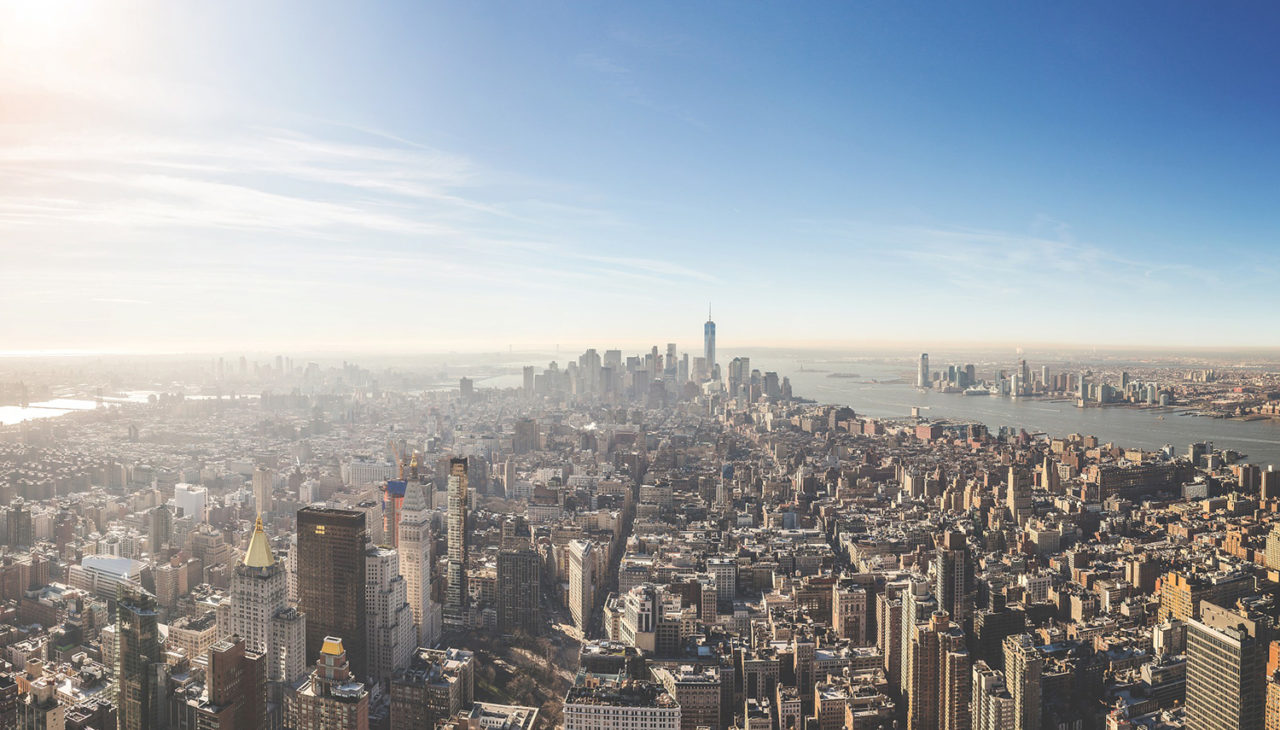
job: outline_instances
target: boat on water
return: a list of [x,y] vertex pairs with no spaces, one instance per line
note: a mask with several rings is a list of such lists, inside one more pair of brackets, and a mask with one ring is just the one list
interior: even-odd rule
[[978,386],[974,386],[968,388],[963,391],[963,395],[968,396],[986,396],[991,395],[991,392],[986,388]]

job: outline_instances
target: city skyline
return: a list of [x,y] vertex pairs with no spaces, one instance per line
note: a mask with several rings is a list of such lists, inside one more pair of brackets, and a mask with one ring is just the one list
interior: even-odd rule
[[1273,116],[1267,49],[1280,18],[1274,9],[1080,5],[1039,11],[852,5],[792,9],[727,5],[484,9],[444,5],[347,6],[231,3],[205,6],[15,3],[0,10],[0,90],[14,102],[0,118],[1,335],[7,351],[205,352],[235,349],[322,349],[337,339],[360,350],[403,350],[407,331],[441,349],[494,349],[531,343],[582,343],[614,330],[633,333],[637,341],[665,341],[711,299],[718,319],[736,322],[733,345],[856,346],[866,343],[982,342],[1270,347],[1265,283],[1280,267],[1274,248],[1274,149],[1260,120]]

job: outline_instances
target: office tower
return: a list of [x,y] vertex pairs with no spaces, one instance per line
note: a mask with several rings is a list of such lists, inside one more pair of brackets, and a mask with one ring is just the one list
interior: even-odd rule
[[324,637],[317,655],[317,663],[309,678],[296,690],[286,694],[285,727],[289,730],[303,730],[311,728],[323,728],[327,730],[369,730],[368,692],[364,684],[358,682],[352,670],[341,637]]
[[256,511],[258,515],[269,514],[273,508],[272,497],[275,479],[275,474],[273,470],[262,467],[255,467],[252,479],[252,490],[255,502]]
[[526,545],[522,548],[504,549],[499,552],[497,560],[498,628],[500,633],[509,634],[519,631],[535,637],[540,631],[540,603],[541,557]]
[[513,444],[513,450],[515,454],[523,454],[540,449],[541,438],[539,425],[536,419],[529,418],[516,420],[514,425]]
[[919,359],[917,377],[917,387],[922,388],[928,388],[930,385],[929,359],[927,353],[922,353]]
[[1259,494],[1262,499],[1274,499],[1280,497],[1280,471],[1276,471],[1274,463],[1259,473]]
[[951,623],[945,611],[933,612],[927,623],[916,624],[909,649],[912,668],[902,693],[908,704],[908,730],[969,730],[969,702],[971,698],[971,687],[969,657],[964,647],[964,633],[959,627]]
[[594,607],[594,598],[596,586],[596,553],[594,544],[588,540],[574,540],[569,545],[569,608],[575,624],[585,638]]
[[441,618],[440,607],[431,597],[434,536],[431,527],[431,517],[421,484],[412,482],[407,485],[398,530],[399,537],[400,571],[405,580],[406,595],[416,627],[417,645],[431,646],[439,639]]
[[390,685],[390,730],[433,730],[441,720],[446,720],[474,702],[474,657],[472,652],[452,648],[437,650],[419,648],[413,655],[407,668],[397,672]]
[[459,390],[460,398],[463,403],[470,403],[474,398],[474,382],[471,378],[463,377],[459,379]]
[[1274,632],[1267,617],[1255,612],[1223,607],[1205,600],[1201,604],[1199,618],[1187,620],[1186,712],[1188,728],[1192,730],[1262,730],[1265,710],[1266,680],[1265,674],[1269,645]]
[[522,372],[522,381],[523,391],[526,396],[530,396],[533,394],[535,378],[535,366],[524,366]]
[[941,610],[947,612],[954,623],[962,627],[967,627],[971,618],[974,580],[974,568],[965,535],[955,531],[948,531],[939,536],[935,561],[936,581],[934,591]]
[[195,708],[196,722],[191,726],[211,730],[238,730],[242,728],[259,728],[267,726],[266,708],[267,703],[265,655],[247,649],[244,640],[236,635],[216,643],[210,649],[207,676],[207,702]]
[[173,514],[169,506],[162,504],[150,510],[150,535],[152,554],[160,553],[173,540]]
[[322,651],[331,637],[338,637],[344,659],[356,679],[367,676],[366,648],[367,634],[365,591],[366,587],[365,564],[366,522],[364,512],[333,508],[310,506],[297,512],[299,610],[306,614],[306,643],[308,664],[320,661]]
[[183,483],[175,484],[173,502],[175,508],[181,510],[181,516],[189,517],[196,523],[204,522],[208,492],[206,488]]
[[1021,527],[1032,515],[1031,480],[1030,474],[1023,468],[1018,466],[1010,466],[1007,471],[1006,490],[1006,504],[1015,525]]
[[708,379],[714,379],[716,366],[716,325],[711,319],[709,310],[708,319],[704,325],[704,354],[706,374]]
[[1007,730],[1014,725],[1015,719],[1013,699],[1006,687],[1002,673],[989,667],[985,661],[978,660],[973,666],[972,675],[971,726],[973,730]]
[[143,589],[121,584],[117,600],[117,642],[119,699],[117,719],[119,730],[147,730],[158,726],[164,700],[162,680],[162,646],[159,638],[156,601],[154,596]]
[[407,602],[406,581],[400,574],[399,555],[395,549],[372,546],[366,550],[366,592],[369,675],[374,682],[388,681],[395,671],[407,665],[411,654],[417,644],[417,639],[412,610]]
[[259,517],[246,553],[231,577],[231,620],[228,632],[243,638],[247,652],[265,655],[267,681],[293,683],[305,674],[305,617],[289,606],[288,587],[284,566],[274,558]]
[[1038,730],[1041,726],[1041,678],[1044,660],[1028,633],[1006,637],[1004,644],[1005,680],[1006,687],[1013,700],[1013,723],[1007,726],[1011,730]]
[[714,577],[718,601],[723,604],[731,604],[736,596],[737,592],[737,583],[738,565],[736,559],[726,556],[708,557],[706,563],[707,570]]
[[1050,387],[1050,373],[1048,365],[1042,365],[1040,375],[1041,384],[1044,389],[1048,390]]
[[444,609],[444,624],[455,629],[465,628],[468,621],[467,550],[467,519],[468,479],[466,459],[454,458],[450,460],[450,469],[447,481],[447,570],[446,603]]

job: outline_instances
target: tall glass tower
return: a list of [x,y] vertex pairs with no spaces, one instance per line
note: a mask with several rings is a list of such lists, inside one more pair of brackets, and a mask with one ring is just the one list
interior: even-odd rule
[[444,608],[444,623],[451,628],[466,628],[468,618],[467,553],[467,536],[466,532],[468,488],[467,462],[465,458],[455,458],[450,461],[447,497],[447,547],[448,551],[446,597],[446,604]]
[[704,326],[704,352],[708,377],[713,379],[716,367],[715,350],[716,325],[711,319],[711,314],[709,309],[708,319]]

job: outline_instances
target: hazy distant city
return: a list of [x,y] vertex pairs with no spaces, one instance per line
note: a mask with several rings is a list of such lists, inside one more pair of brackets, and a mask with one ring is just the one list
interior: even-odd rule
[[1245,3],[582,2],[7,0],[0,2],[0,730],[1280,730],[1280,339],[1277,334],[1280,4]]

